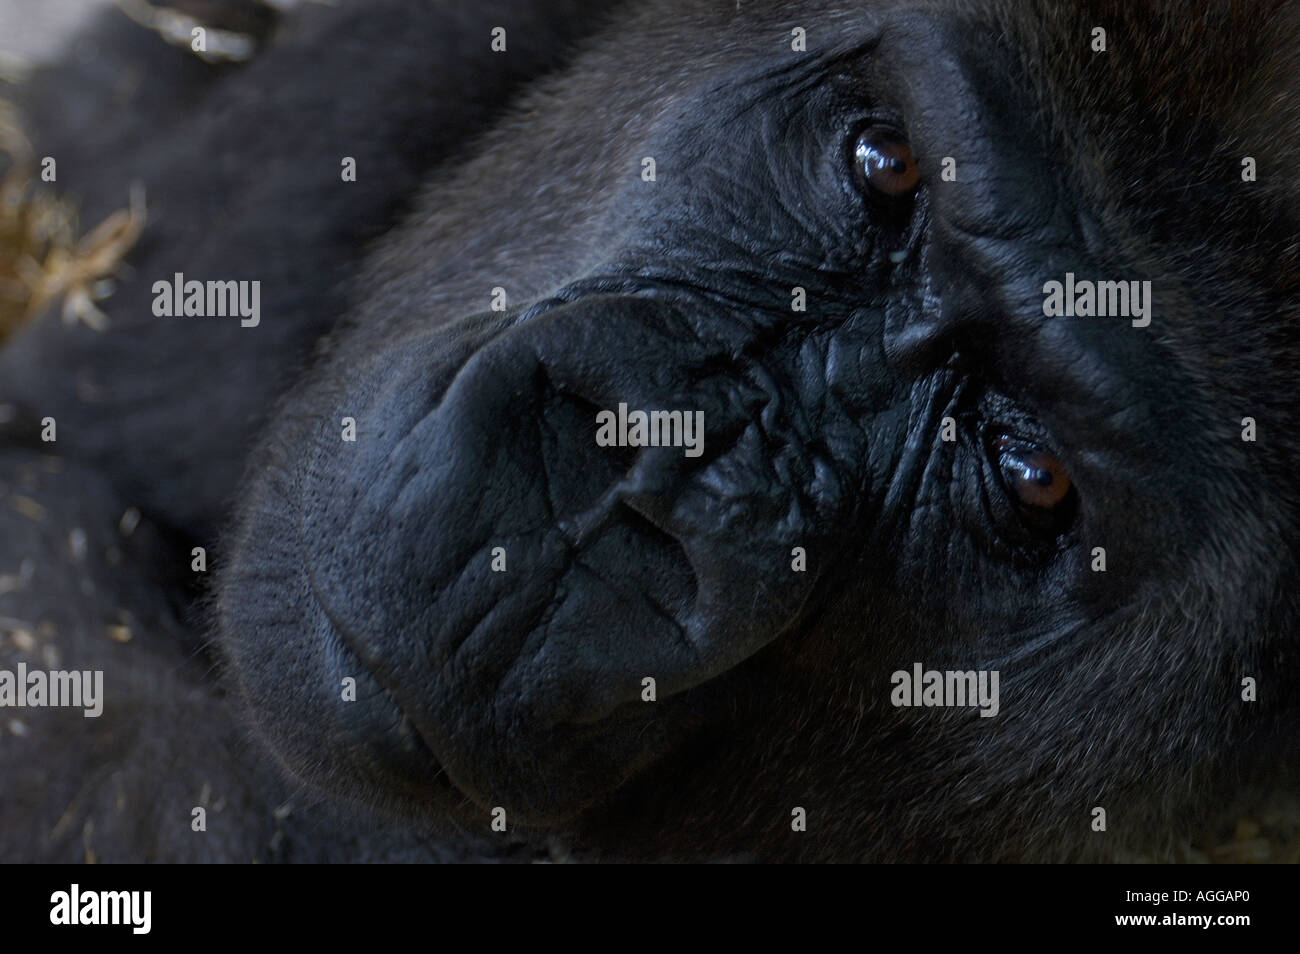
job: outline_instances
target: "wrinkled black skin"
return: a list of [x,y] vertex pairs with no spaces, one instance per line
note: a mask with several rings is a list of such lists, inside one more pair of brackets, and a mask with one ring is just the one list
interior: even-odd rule
[[[211,624],[229,697],[213,695],[200,668],[177,676],[218,727],[246,717],[255,747],[218,733],[213,765],[254,764],[224,825],[233,858],[263,837],[274,786],[261,746],[328,805],[277,845],[333,857],[488,852],[445,835],[449,822],[486,833],[490,808],[505,807],[515,840],[563,845],[577,857],[925,860],[1079,859],[1161,849],[1240,783],[1282,779],[1295,759],[1296,520],[1297,201],[1294,93],[1297,26],[1294,5],[1167,5],[1147,14],[1123,4],[858,5],[696,4],[668,0],[631,9],[457,158],[453,169],[413,149],[412,169],[326,189],[339,155],[407,140],[391,96],[374,99],[345,148],[330,130],[352,112],[330,110],[296,161],[320,163],[311,203],[281,193],[312,178],[294,162],[264,170],[277,141],[229,166],[211,201],[247,203],[233,222],[158,218],[194,244],[142,245],[104,337],[42,325],[0,356],[0,385],[34,417],[58,407],[61,449],[96,497],[71,518],[53,487],[50,512],[87,523],[130,501],[150,515],[158,539],[108,588],[150,620],[170,598],[175,647],[187,647],[186,547],[221,532]],[[266,102],[267,117],[225,111],[259,67],[308,92],[301,69],[339,74],[272,38],[260,60],[206,91],[168,150],[149,144],[161,178],[212,163],[221,121],[275,123],[295,110]],[[1070,470],[1078,508],[1060,534],[1035,532],[1014,509],[986,446],[1002,430],[1047,446]],[[263,328],[151,318],[147,285],[174,271],[263,281]],[[619,404],[705,410],[705,455],[597,448],[594,411]],[[890,673],[912,666],[1000,669],[1002,714],[890,707]],[[1064,275],[1153,281],[1154,322],[1043,318],[1041,284]],[[924,179],[914,199],[890,202],[864,191],[851,170],[851,142],[866,123],[890,125],[910,140]],[[323,284],[406,199],[409,213],[371,247],[342,300]],[[195,857],[181,793],[173,842],[116,841],[123,856]],[[103,376],[108,400],[85,406],[52,368]],[[391,54],[412,37],[395,2],[377,14]],[[389,77],[431,83],[429,57],[396,55]],[[317,337],[334,329],[286,398],[271,403]],[[1087,49],[1092,26],[1107,26],[1111,52]],[[1260,181],[1241,183],[1240,156],[1256,156]],[[809,53],[789,51],[793,25],[808,30]],[[1240,701],[1242,676],[1258,679],[1259,702]],[[487,310],[493,286],[508,290],[508,311]],[[1094,805],[1108,809],[1108,833],[1090,831]],[[1258,421],[1259,441],[1240,441],[1241,417]],[[791,287],[807,289],[808,311],[790,311]],[[338,700],[343,678],[358,680],[358,702]],[[641,702],[642,677],[656,677],[658,702]],[[28,597],[0,597],[0,612],[18,615]],[[958,441],[939,440],[942,417],[957,419]],[[790,571],[794,546],[808,550],[808,572]],[[641,181],[641,157],[656,157],[657,182]],[[251,427],[275,407],[249,460]],[[341,418],[356,418],[357,442],[340,441]],[[508,552],[507,573],[489,570],[495,546]],[[956,158],[958,181],[941,181],[942,157]],[[60,767],[30,741],[55,786]],[[807,810],[808,831],[791,831],[793,807]],[[1106,547],[1107,572],[1089,569],[1096,546]]]

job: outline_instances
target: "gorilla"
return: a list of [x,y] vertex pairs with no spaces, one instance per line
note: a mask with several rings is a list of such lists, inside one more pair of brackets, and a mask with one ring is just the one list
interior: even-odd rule
[[[143,229],[115,273],[100,327],[36,315],[0,351],[0,669],[103,671],[103,712],[17,706],[0,713],[0,856],[10,860],[456,860],[1063,861],[1169,856],[1241,794],[1295,784],[1300,574],[1296,364],[1300,361],[1300,6],[1282,0],[1144,5],[1108,0],[836,0],[632,3],[375,0],[332,7],[206,0],[171,6],[253,43],[246,60],[207,62],[113,10],[89,25],[65,58],[11,88],[36,158],[57,159],[56,187],[92,225],[144,194]],[[211,314],[213,282],[253,309]]]

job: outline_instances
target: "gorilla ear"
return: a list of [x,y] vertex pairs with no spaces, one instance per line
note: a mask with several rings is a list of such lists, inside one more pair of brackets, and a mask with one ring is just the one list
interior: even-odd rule
[[[359,420],[384,421],[381,434],[341,456],[336,437],[309,468],[309,481],[326,481],[302,516],[315,577],[314,591],[343,637],[397,700],[458,786],[482,804],[505,804],[521,819],[548,820],[577,810],[658,753],[671,737],[666,711],[685,711],[673,697],[729,670],[773,640],[797,617],[818,575],[791,567],[793,545],[817,554],[817,528],[840,526],[845,515],[814,508],[845,499],[825,471],[807,467],[788,441],[783,455],[761,421],[776,397],[754,382],[763,378],[737,364],[731,346],[706,344],[663,304],[635,298],[596,296],[519,323],[480,347],[464,365],[428,372],[446,358],[408,345],[379,363],[386,379]],[[597,415],[620,406],[702,412],[706,432],[701,456],[688,457],[683,447],[604,448],[597,443]],[[645,677],[655,679],[659,704],[640,700]]]

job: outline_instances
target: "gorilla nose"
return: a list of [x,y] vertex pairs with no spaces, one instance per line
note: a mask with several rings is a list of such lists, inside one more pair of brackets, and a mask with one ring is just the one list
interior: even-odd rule
[[[306,466],[308,506],[300,515],[312,591],[351,648],[395,699],[459,788],[484,805],[509,798],[525,816],[550,817],[576,809],[654,753],[665,735],[664,708],[641,706],[647,694],[664,701],[730,669],[771,641],[799,613],[815,575],[791,572],[791,547],[809,545],[824,517],[807,507],[808,493],[751,464],[762,459],[764,407],[771,396],[744,380],[723,347],[699,341],[682,315],[651,299],[595,295],[496,331],[458,363],[408,344],[394,351],[383,376],[339,404],[358,424],[354,446],[323,440]],[[686,418],[703,424],[699,455],[688,454]],[[658,446],[649,442],[651,418],[634,414],[660,410]]]

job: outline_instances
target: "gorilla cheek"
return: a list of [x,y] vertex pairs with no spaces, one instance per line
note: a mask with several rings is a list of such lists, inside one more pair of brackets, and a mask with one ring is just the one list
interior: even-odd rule
[[254,728],[287,767],[306,779],[349,796],[375,791],[391,791],[410,798],[436,796],[444,803],[450,790],[436,761],[396,703],[346,645],[312,596],[301,553],[286,546],[294,537],[290,511],[282,507],[265,513],[260,523],[268,538],[244,547],[220,593],[220,624],[236,677],[236,687],[253,716]]

